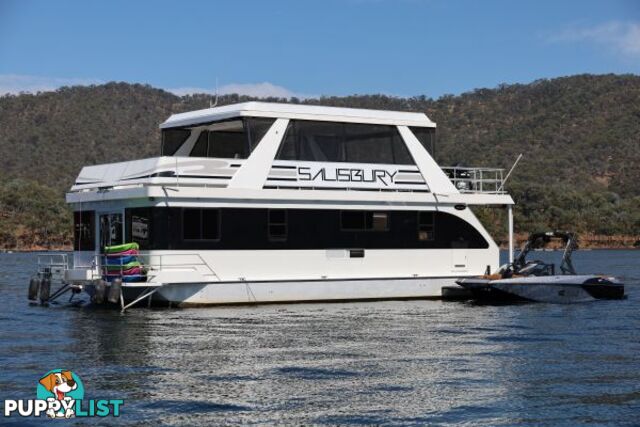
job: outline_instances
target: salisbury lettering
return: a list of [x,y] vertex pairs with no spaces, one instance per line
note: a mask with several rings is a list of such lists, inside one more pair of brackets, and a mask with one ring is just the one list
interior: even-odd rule
[[397,174],[397,171],[392,172],[382,169],[373,169],[369,170],[358,168],[337,168],[333,169],[321,168],[316,171],[312,171],[310,167],[298,167],[298,171],[299,179],[303,181],[314,181],[319,178],[322,181],[330,182],[334,181],[339,182],[380,182],[386,186],[393,183],[394,176]]

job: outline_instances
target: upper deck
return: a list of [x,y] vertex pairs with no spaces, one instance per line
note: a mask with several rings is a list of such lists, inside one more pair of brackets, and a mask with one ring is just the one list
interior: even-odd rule
[[384,200],[434,199],[439,195],[449,195],[460,203],[477,204],[509,204],[514,203],[503,189],[503,174],[500,168],[441,168],[434,159],[435,145],[435,124],[423,113],[399,112],[287,104],[249,102],[173,115],[160,125],[163,137],[160,157],[83,168],[67,198],[70,203],[86,200],[103,200],[107,191],[111,192],[110,198],[118,197],[113,191],[145,187],[148,198],[159,188],[172,187],[199,193],[203,199],[214,189],[217,197],[245,197],[249,190],[254,196],[268,194],[270,198],[287,197],[305,197],[343,199],[338,194],[350,190],[352,198]]
[[414,126],[435,128],[436,124],[429,119],[424,113],[348,108],[308,105],[255,102],[241,103],[176,114],[175,113],[159,126],[163,129],[182,127],[191,127],[223,121],[234,118],[251,117],[290,119],[371,124]]

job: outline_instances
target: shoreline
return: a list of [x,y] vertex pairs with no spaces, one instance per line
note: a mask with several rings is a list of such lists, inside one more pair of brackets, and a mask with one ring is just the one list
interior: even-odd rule
[[[624,235],[616,235],[608,236],[604,235],[586,234],[582,235],[578,234],[578,246],[577,250],[584,250],[607,249],[611,250],[620,249],[640,249],[640,236]],[[528,239],[528,234],[520,233],[514,233],[515,248],[521,248]],[[557,250],[565,248],[562,242],[556,239],[550,242],[545,248]],[[507,237],[502,237],[496,241],[501,249],[508,249],[508,242]]]
[[[584,238],[579,239],[578,250],[640,250],[640,237],[622,236],[594,236],[589,236]],[[73,247],[70,245],[54,245],[50,246],[36,245],[31,246],[23,246],[12,248],[1,248],[0,253],[17,253],[40,252],[73,252]],[[526,236],[518,234],[515,238],[515,247],[517,251],[523,246],[526,240]],[[561,250],[565,247],[559,242],[549,242],[551,243],[542,250]],[[501,250],[508,250],[508,244],[506,240],[497,239],[496,242]]]

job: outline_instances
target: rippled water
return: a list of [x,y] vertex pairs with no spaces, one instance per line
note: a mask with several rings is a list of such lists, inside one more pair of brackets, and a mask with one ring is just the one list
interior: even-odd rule
[[[85,382],[86,398],[125,398],[120,419],[93,420],[123,424],[273,424],[368,425],[372,424],[565,425],[640,425],[640,251],[585,251],[575,253],[574,260],[579,272],[602,272],[619,275],[627,282],[628,299],[568,305],[534,304],[503,306],[480,306],[469,303],[429,301],[329,304],[309,304],[187,309],[135,309],[122,316],[116,311],[88,306],[55,305],[47,308],[29,304],[26,299],[28,276],[35,262],[35,254],[0,254],[0,367],[0,399],[34,398],[37,380],[50,369],[65,368],[77,372]],[[9,421],[24,425],[22,418],[0,419],[0,424]],[[559,257],[558,253],[538,253],[538,258]]]

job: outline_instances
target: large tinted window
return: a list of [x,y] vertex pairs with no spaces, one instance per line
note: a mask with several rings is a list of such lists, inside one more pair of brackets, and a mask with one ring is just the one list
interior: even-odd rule
[[[281,209],[271,210],[260,208],[227,208],[213,209],[169,208],[153,207],[149,227],[150,249],[177,249],[194,250],[198,249],[235,250],[264,249],[323,249],[356,248],[363,249],[418,248],[431,249],[488,248],[488,243],[473,226],[460,218],[444,212],[331,210],[319,209]],[[144,225],[138,231],[144,236]]]
[[281,152],[283,157],[277,157],[282,159],[291,160],[341,162],[346,161],[344,146],[344,130],[341,123],[306,121],[290,121],[284,140]]
[[207,157],[208,145],[208,134],[206,131],[202,131],[199,136],[190,154],[191,157]]
[[410,127],[410,129],[423,146],[430,154],[433,157],[435,157],[435,128],[417,127]]
[[341,211],[340,227],[342,231],[388,231],[388,212],[358,211]]
[[250,152],[252,152],[273,124],[276,119],[270,118],[245,118],[244,121],[245,127],[247,132],[250,145]]
[[435,212],[422,211],[418,213],[418,239],[422,241],[433,241],[435,237],[434,238],[435,226]]
[[283,209],[269,209],[268,212],[268,231],[269,241],[285,241],[287,237],[287,210]]
[[183,240],[218,240],[220,237],[220,211],[217,209],[184,208],[182,212],[182,236]]
[[248,141],[242,125],[237,130],[217,131],[211,131],[207,132],[208,136],[208,146],[207,157],[244,159],[248,157],[249,152],[248,147]]
[[393,137],[398,134],[396,128],[385,126],[354,124],[344,124],[345,136],[344,142],[348,159],[354,159],[350,161],[365,163],[387,163],[391,164],[395,163],[393,153],[394,147],[392,141]]
[[213,129],[207,130],[202,130],[197,141],[190,152],[190,157],[236,158],[239,159],[246,159],[260,141],[276,119],[252,118],[246,118],[242,120],[235,120],[218,123]]
[[277,156],[278,160],[292,160],[338,162],[367,163],[402,164],[414,164],[410,155],[396,128],[392,126],[326,122],[291,120]]
[[162,131],[162,137],[161,156],[172,156],[186,140],[189,136],[192,130],[186,129],[167,129]]

